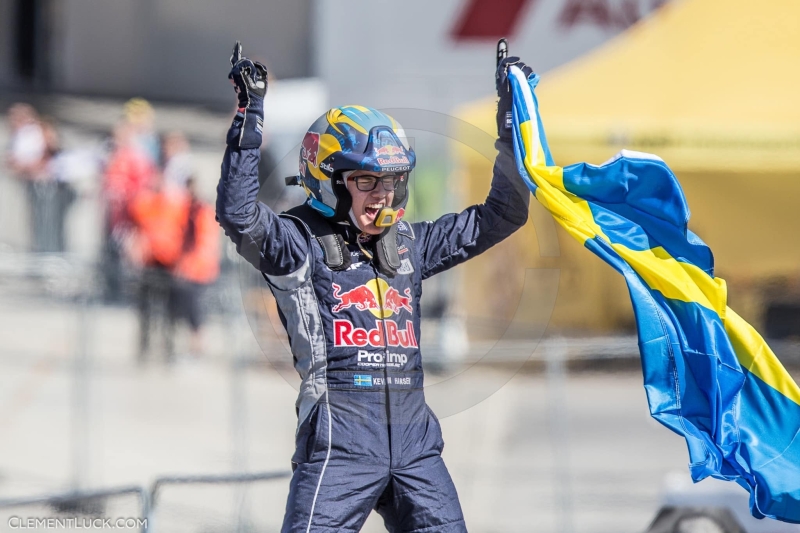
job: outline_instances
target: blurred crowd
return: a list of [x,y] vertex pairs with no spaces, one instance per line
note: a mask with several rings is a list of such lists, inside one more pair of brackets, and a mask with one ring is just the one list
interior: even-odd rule
[[[138,311],[139,327],[139,358],[142,362],[158,347],[170,362],[174,359],[176,325],[187,322],[191,334],[187,353],[197,357],[202,351],[201,330],[203,323],[202,292],[218,278],[220,267],[220,233],[213,208],[198,196],[190,144],[183,133],[176,131],[159,134],[155,128],[155,110],[146,100],[135,98],[124,104],[122,115],[100,155],[100,197],[103,207],[102,247],[99,264],[103,300],[112,304],[134,301]],[[70,177],[68,155],[62,148],[55,122],[42,116],[30,105],[18,102],[8,109],[9,140],[6,156],[8,171],[26,188],[31,253],[65,253],[68,246],[65,237],[67,216],[78,195]]]

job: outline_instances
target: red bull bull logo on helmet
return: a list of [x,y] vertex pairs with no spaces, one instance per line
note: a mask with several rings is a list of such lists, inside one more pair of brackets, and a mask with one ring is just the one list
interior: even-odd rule
[[317,158],[319,147],[319,143],[320,137],[319,133],[313,132],[307,132],[301,144],[301,158],[315,167],[318,166]]
[[339,302],[332,307],[332,312],[337,313],[352,307],[360,311],[370,311],[375,317],[383,319],[405,310],[413,314],[411,288],[406,288],[401,294],[395,287],[390,287],[385,280],[379,278],[370,280],[365,284],[356,287],[348,291],[342,292],[342,288],[338,284],[332,283],[333,296]]
[[394,145],[388,144],[380,147],[374,148],[375,155],[376,157],[385,156],[389,156],[389,157],[398,155],[406,153],[404,149]]

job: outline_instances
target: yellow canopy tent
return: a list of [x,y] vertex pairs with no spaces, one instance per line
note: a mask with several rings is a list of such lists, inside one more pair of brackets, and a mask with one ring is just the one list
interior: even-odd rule
[[[691,227],[710,245],[716,256],[718,274],[729,279],[731,298],[749,320],[758,322],[765,298],[764,281],[775,276],[794,277],[800,270],[800,178],[800,0],[674,0],[648,19],[588,55],[544,75],[537,92],[547,137],[557,163],[563,166],[582,161],[599,164],[623,148],[656,153],[678,174],[693,212]],[[544,219],[537,205],[531,208],[537,231],[530,227],[514,238],[512,256],[523,257],[527,267],[548,266],[561,269],[560,293],[553,317],[556,326],[607,330],[631,323],[627,293],[615,273],[578,248],[558,229],[559,259],[544,259],[535,244],[554,229],[540,227]],[[485,193],[490,169],[485,160],[466,150],[459,154],[470,177],[470,200],[479,201]],[[490,98],[461,108],[459,117],[493,133],[496,99]]]

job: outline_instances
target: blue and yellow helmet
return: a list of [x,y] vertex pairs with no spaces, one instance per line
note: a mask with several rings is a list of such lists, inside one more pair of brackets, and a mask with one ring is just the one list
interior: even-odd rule
[[324,216],[334,221],[347,220],[351,206],[351,198],[344,181],[343,172],[355,170],[368,170],[376,172],[392,172],[405,173],[395,192],[391,208],[385,208],[377,215],[375,224],[380,227],[389,227],[402,217],[408,198],[408,177],[416,162],[415,152],[408,145],[403,129],[392,117],[372,108],[352,105],[331,109],[314,122],[305,135],[300,150],[298,184],[304,188],[309,197],[308,204]]

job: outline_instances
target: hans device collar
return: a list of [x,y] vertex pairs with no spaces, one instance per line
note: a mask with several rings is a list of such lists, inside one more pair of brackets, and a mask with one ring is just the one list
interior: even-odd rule
[[[348,269],[352,263],[346,240],[340,231],[337,231],[337,224],[331,222],[306,203],[304,203],[287,211],[283,215],[301,221],[322,247],[325,264],[332,270],[339,271]],[[388,277],[394,277],[400,267],[401,263],[398,251],[397,234],[397,226],[393,225],[373,240],[374,252],[373,260],[380,272]]]

